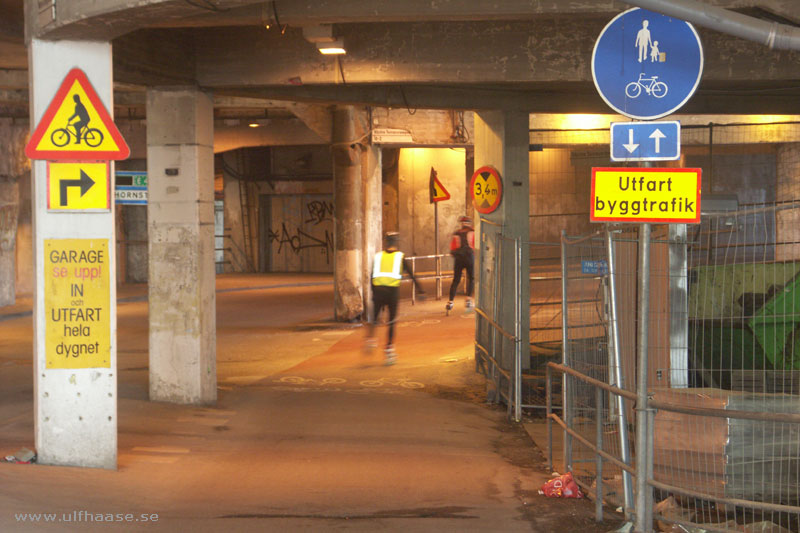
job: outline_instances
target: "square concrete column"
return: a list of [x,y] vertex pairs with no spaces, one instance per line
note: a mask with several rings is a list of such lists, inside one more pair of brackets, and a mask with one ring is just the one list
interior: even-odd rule
[[381,147],[374,145],[368,145],[362,153],[362,175],[363,189],[362,193],[363,201],[362,206],[364,211],[363,218],[363,259],[362,264],[363,308],[367,321],[372,317],[371,282],[371,267],[372,259],[376,253],[382,249],[383,220],[382,173],[382,156]]
[[211,96],[193,87],[149,88],[147,95],[149,282],[149,338],[150,400],[187,404],[210,404],[216,402],[216,355],[213,148],[213,101]]
[[[116,469],[117,451],[116,267],[113,202],[107,209],[61,212],[49,209],[48,198],[56,180],[48,180],[48,161],[35,159],[32,163],[32,192],[34,280],[34,383],[35,439],[38,462],[45,464]],[[71,68],[81,68],[108,113],[113,112],[112,49],[108,42],[48,41],[32,39],[29,45],[31,102],[31,132],[40,123]],[[110,176],[114,175],[114,165],[110,161]],[[85,274],[92,270],[91,279]]]
[[[484,309],[491,310],[495,297],[499,303],[497,321],[508,333],[513,333],[516,320],[521,322],[523,356],[522,367],[529,368],[528,350],[530,333],[530,293],[529,270],[530,261],[529,240],[530,207],[529,152],[529,118],[526,112],[487,111],[475,113],[475,168],[492,165],[499,173],[504,187],[499,207],[493,212],[481,216],[494,224],[479,224],[480,249],[477,254],[483,255],[476,266],[478,305]],[[522,284],[517,286],[514,277],[514,246],[510,240],[520,236],[522,243]],[[510,369],[513,363],[511,350],[504,350],[504,359],[500,362],[505,369]],[[484,346],[488,346],[488,332],[475,331],[477,338]],[[494,268],[494,256],[501,253],[501,271],[496,272]],[[513,303],[516,297],[521,299],[520,314],[516,317]],[[505,236],[507,240],[495,240],[499,231]],[[499,295],[493,292],[496,278]]]
[[360,317],[364,311],[362,274],[364,257],[363,252],[364,239],[363,226],[363,193],[361,159],[361,149],[356,132],[356,112],[353,106],[340,106],[334,109],[333,120],[332,148],[334,163],[335,252],[334,271],[334,316],[336,320],[345,322],[352,321]]
[[[30,258],[30,242],[24,243],[21,247],[17,241],[18,221],[21,210],[20,182],[25,179],[29,180],[29,162],[24,152],[29,130],[28,126],[11,118],[0,118],[0,306],[12,305],[16,302],[17,247],[21,249],[23,255]],[[25,212],[30,212],[30,199],[26,198]],[[25,269],[30,276],[30,263]]]

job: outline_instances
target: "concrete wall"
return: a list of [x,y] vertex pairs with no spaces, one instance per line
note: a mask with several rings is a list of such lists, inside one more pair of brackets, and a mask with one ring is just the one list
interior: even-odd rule
[[464,149],[434,148],[401,148],[398,163],[398,230],[400,234],[401,249],[408,255],[430,255],[436,253],[434,245],[434,206],[429,199],[429,181],[432,166],[437,172],[439,180],[452,197],[448,200],[439,202],[439,253],[449,254],[449,236],[458,226],[458,217],[466,213],[464,200],[467,180]]
[[32,244],[30,178],[30,164],[24,153],[24,147],[27,141],[28,125],[10,118],[0,118],[0,305],[10,305],[14,303],[17,293],[31,294],[32,290]]
[[[800,198],[800,143],[791,143],[778,146],[776,155],[777,168],[776,200],[780,202],[785,201],[794,201]],[[800,226],[797,219],[797,209],[780,211],[776,214],[776,237],[779,242],[790,242],[795,243],[800,242]],[[789,245],[776,247],[776,260],[783,261],[800,259],[800,244],[793,244]]]
[[568,234],[575,235],[590,232],[589,215],[591,166],[608,166],[608,156],[603,157],[596,154],[588,154],[577,149],[557,148],[529,153],[530,189],[530,233],[532,242],[559,242],[561,229],[566,229]]

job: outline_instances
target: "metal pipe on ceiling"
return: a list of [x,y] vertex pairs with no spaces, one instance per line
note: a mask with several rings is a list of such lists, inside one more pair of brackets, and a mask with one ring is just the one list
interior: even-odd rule
[[696,0],[624,0],[629,4],[683,20],[693,24],[766,45],[773,49],[792,50],[800,50],[800,28],[774,22],[757,19],[726,9],[705,4]]

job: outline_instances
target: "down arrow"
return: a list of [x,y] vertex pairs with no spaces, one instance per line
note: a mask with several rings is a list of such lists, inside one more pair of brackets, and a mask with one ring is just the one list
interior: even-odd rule
[[628,143],[622,145],[630,152],[628,153],[632,153],[638,148],[639,144],[634,144],[633,139],[634,134],[633,129],[629,129],[628,131],[629,137]]

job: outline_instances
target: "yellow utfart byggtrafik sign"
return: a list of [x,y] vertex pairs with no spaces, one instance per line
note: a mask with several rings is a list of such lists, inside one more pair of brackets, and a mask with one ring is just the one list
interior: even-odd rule
[[590,220],[594,222],[689,223],[700,223],[701,181],[701,168],[593,168],[591,186],[592,190],[591,201]]

